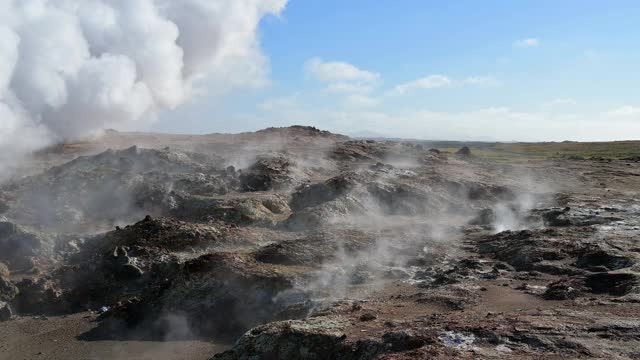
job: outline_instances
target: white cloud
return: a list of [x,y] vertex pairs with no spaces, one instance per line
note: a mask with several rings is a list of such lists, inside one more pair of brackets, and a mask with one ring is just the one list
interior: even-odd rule
[[351,64],[344,62],[340,62],[336,61],[332,62],[326,62],[317,57],[307,61],[305,65],[305,70],[310,76],[319,81],[329,83],[353,82],[364,83],[374,83],[380,79],[380,75],[374,72],[362,70]]
[[326,88],[322,92],[326,94],[337,94],[341,96],[344,104],[351,107],[364,107],[375,106],[378,101],[367,95],[372,93],[381,82],[381,76],[377,73],[360,69],[354,65],[344,62],[332,61],[334,62],[326,62],[317,57],[309,60],[305,63],[304,68],[307,76],[326,84]]
[[371,84],[353,83],[341,82],[329,84],[325,90],[325,92],[330,93],[336,93],[359,94],[366,94],[371,92],[374,90],[374,86]]
[[437,74],[435,75],[430,75],[426,77],[402,84],[396,86],[386,93],[387,95],[396,96],[404,95],[418,90],[442,88],[456,86],[492,86],[499,85],[499,81],[491,76],[470,76],[460,80],[452,79],[444,75]]
[[541,41],[537,38],[523,38],[525,39],[520,39],[515,41],[513,45],[514,47],[521,48],[538,47],[541,43]]
[[426,77],[402,84],[396,86],[391,90],[389,92],[390,95],[403,95],[416,90],[427,89],[439,88],[451,86],[452,82],[447,76],[441,75],[431,75]]
[[499,81],[495,78],[491,76],[471,76],[464,79],[459,82],[462,85],[470,85],[487,86],[491,86],[498,85]]
[[570,106],[578,104],[576,103],[578,102],[574,99],[570,98],[556,98],[546,102],[544,105],[549,107],[562,106]]

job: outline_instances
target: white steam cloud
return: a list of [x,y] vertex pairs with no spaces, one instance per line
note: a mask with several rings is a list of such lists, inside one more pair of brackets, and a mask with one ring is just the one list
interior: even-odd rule
[[284,8],[288,0],[0,0],[0,152],[6,154],[23,152],[57,141],[81,137],[107,127],[126,129],[140,128],[152,121],[158,110],[178,107],[196,94],[198,81],[206,78],[214,87],[207,90],[216,95],[237,87],[258,87],[268,82],[268,63],[260,48],[256,29],[262,17],[269,14],[278,15]]

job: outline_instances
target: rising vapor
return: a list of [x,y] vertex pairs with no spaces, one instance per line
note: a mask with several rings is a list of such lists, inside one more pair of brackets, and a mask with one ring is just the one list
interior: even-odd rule
[[0,151],[5,159],[0,158],[0,165],[13,155],[55,142],[84,136],[104,128],[134,129],[143,127],[153,121],[158,110],[178,107],[199,92],[198,81],[205,79],[213,86],[206,90],[218,95],[232,88],[262,86],[268,79],[268,63],[259,46],[257,28],[261,18],[268,14],[280,14],[288,0],[0,0]]

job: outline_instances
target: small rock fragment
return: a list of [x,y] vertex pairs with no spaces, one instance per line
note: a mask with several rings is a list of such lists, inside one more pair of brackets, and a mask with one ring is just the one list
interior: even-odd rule
[[359,317],[360,321],[371,321],[377,319],[377,317],[375,314],[371,313],[365,313]]

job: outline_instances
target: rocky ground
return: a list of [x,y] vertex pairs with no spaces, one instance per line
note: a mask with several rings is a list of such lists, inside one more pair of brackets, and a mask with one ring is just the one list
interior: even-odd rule
[[640,163],[629,160],[557,160],[522,162],[491,162],[475,156],[469,148],[447,153],[416,144],[352,139],[304,126],[233,135],[188,136],[110,132],[90,141],[47,149],[37,155],[29,168],[0,187],[0,358],[279,359],[354,359],[575,358],[640,359]]

